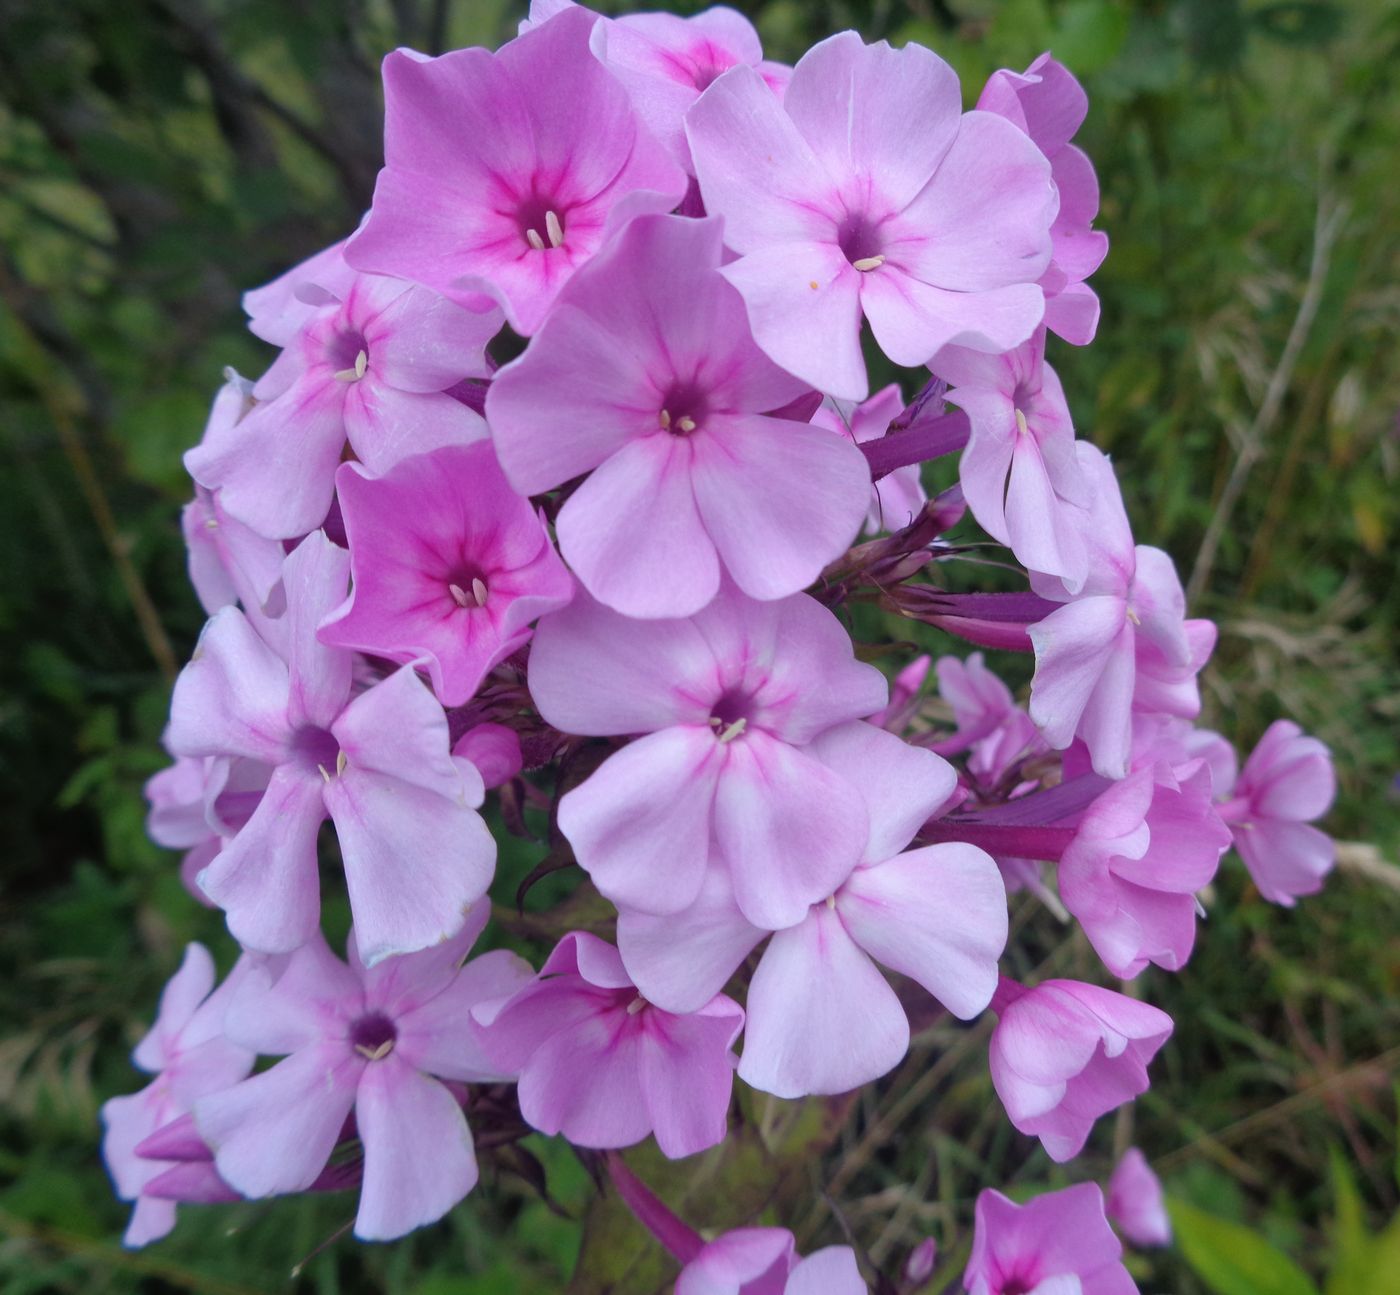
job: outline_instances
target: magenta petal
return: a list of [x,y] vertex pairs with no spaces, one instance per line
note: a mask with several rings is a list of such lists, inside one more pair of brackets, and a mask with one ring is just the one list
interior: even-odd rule
[[870,502],[870,472],[864,456],[848,439],[827,436],[800,423],[754,415],[710,418],[694,443],[693,491],[705,528],[738,586],[754,598],[773,599],[797,593],[815,581],[825,566],[843,553],[859,532]]
[[295,765],[279,765],[251,817],[197,878],[203,892],[227,914],[229,930],[245,947],[263,952],[288,952],[300,946],[316,929],[319,915],[319,881],[315,840],[326,815],[321,774]]
[[835,911],[820,904],[798,925],[775,934],[761,960],[748,991],[745,1043],[738,1073],[751,1086],[784,1098],[848,1092],[890,1071],[906,1054],[909,1037],[908,1021],[896,995],[868,957],[851,940]]
[[640,738],[608,758],[586,782],[565,794],[559,805],[558,821],[577,858],[599,889],[617,904],[652,913],[676,912],[690,904],[698,893],[710,855],[710,825],[717,781],[724,763],[723,750],[708,727],[677,726]]
[[478,1172],[470,1130],[459,1103],[441,1083],[419,1072],[392,1054],[366,1066],[355,1099],[356,1124],[364,1149],[364,1175],[355,1227],[355,1237],[370,1241],[391,1240],[442,1217],[475,1187]]
[[867,840],[868,818],[863,799],[853,786],[802,751],[756,730],[731,743],[714,797],[715,840],[729,866],[736,900],[747,919],[763,929],[779,929],[802,921],[808,906],[832,894],[859,860]]
[[729,1050],[743,1025],[744,1011],[729,998],[719,997],[698,1012],[687,1015],[673,1015],[652,1007],[644,1009],[637,1056],[641,1089],[659,1147],[668,1158],[677,1159],[719,1144],[726,1137],[734,1068]]
[[252,1199],[307,1189],[326,1165],[353,1104],[359,1077],[367,1064],[340,1043],[315,1046],[299,1052],[223,1092],[199,1100],[194,1113],[201,1134],[214,1151],[219,1175],[243,1195]]
[[561,551],[592,596],[625,615],[636,617],[675,617],[692,615],[710,602],[719,588],[719,567],[711,537],[697,507],[692,478],[696,445],[684,438],[659,432],[629,443],[603,463],[567,501],[556,519]]
[[911,851],[872,867],[857,869],[837,896],[837,909],[851,938],[880,964],[914,978],[956,1016],[968,1020],[988,1006],[997,983],[997,963],[1006,945],[1008,922],[1004,884],[995,861],[976,846],[949,842]]

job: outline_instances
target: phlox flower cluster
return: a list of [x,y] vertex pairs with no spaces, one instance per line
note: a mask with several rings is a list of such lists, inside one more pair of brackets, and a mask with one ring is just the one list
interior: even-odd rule
[[[1174,1022],[1140,995],[1071,979],[1017,983],[1007,898],[1019,892],[1081,928],[1111,982],[1186,966],[1211,879],[1233,844],[1263,898],[1286,906],[1321,886],[1333,852],[1317,821],[1334,795],[1327,748],[1280,719],[1240,768],[1227,739],[1195,726],[1215,626],[1191,617],[1171,557],[1134,539],[1111,460],[1080,435],[1053,367],[1095,337],[1099,305],[1088,280],[1106,253],[1093,166],[1072,142],[1088,104],[1072,74],[1048,55],[973,92],[934,51],[832,35],[789,68],[767,61],[748,22],[731,9],[607,19],[565,0],[541,0],[504,47],[386,58],[384,168],[359,229],[244,299],[252,330],[279,352],[256,382],[230,372],[187,464],[195,495],[184,516],[191,579],[210,619],[175,687],[165,742],[174,763],[149,784],[152,837],[185,854],[182,875],[197,900],[222,910],[241,952],[219,986],[210,953],[192,944],[135,1059],[153,1083],[105,1107],[107,1157],[119,1194],[136,1203],[127,1243],[145,1245],[173,1227],[176,1204],[357,1189],[356,1236],[383,1241],[440,1219],[478,1184],[477,1152],[540,1131],[602,1155],[617,1190],[678,1260],[677,1295],[857,1295],[875,1275],[849,1245],[799,1256],[790,1232],[756,1224],[703,1241],[635,1179],[617,1151],[651,1137],[680,1159],[724,1143],[745,1088],[787,1099],[851,1092],[901,1064],[917,1020],[995,1014],[987,1066],[1009,1121],[1059,1162],[1079,1155],[1100,1117],[1143,1092]],[[979,1198],[965,1286],[974,1295],[1134,1291],[1110,1218],[1139,1246],[1168,1239],[1159,1186],[1140,1152],[1131,1152],[1104,1193],[1088,1182],[1017,1205],[993,1190]],[[503,947],[490,895],[503,833],[596,900],[510,929],[549,933],[527,960]],[[968,591],[974,523],[1022,572],[1020,592]],[[868,650],[909,622],[978,651],[902,660]],[[321,933],[323,895],[346,896],[354,926],[342,959]],[[1015,652],[1034,659],[1024,707],[990,663]],[[947,455],[959,485],[927,498],[919,467]],[[907,1256],[901,1290],[934,1271],[933,1241]],[[875,358],[907,380],[869,391]]]

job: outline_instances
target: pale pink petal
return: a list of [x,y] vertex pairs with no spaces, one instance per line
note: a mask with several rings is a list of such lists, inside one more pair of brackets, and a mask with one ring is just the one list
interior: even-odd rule
[[868,1288],[860,1274],[853,1250],[848,1246],[830,1246],[815,1252],[799,1262],[790,1274],[783,1295],[868,1295]]
[[1028,629],[1035,648],[1037,667],[1031,690],[1030,714],[1052,747],[1060,750],[1068,746],[1098,684],[1115,657],[1125,658],[1130,668],[1132,660],[1132,636],[1127,624],[1127,607],[1124,599],[1108,596],[1090,596],[1068,603]]
[[930,50],[914,41],[897,50],[882,42],[867,46],[856,32],[845,31],[819,42],[799,60],[785,94],[782,105],[830,177],[839,182],[851,176],[869,177],[877,200],[897,211],[907,205],[929,181],[958,135],[961,101],[957,75],[950,66]]
[[[817,579],[824,567],[843,553],[858,533],[869,504],[870,474],[866,459],[851,441],[825,435],[797,422],[753,416],[710,418],[693,443],[693,492],[705,529],[738,586],[754,598],[773,599],[799,592]],[[678,574],[686,569],[677,561],[673,568]]]
[[734,902],[731,883],[723,866],[709,866],[699,895],[689,907],[679,913],[657,916],[623,908],[617,918],[617,944],[632,981],[647,1000],[671,1012],[694,1012],[718,993],[766,932],[748,922]]
[[808,906],[832,894],[859,860],[868,838],[868,817],[862,796],[856,788],[805,753],[757,730],[731,742],[714,796],[714,828],[716,842],[729,867],[737,903],[748,920],[765,929],[779,929],[802,921]]
[[654,913],[674,913],[688,906],[698,895],[710,854],[710,824],[720,772],[725,765],[724,751],[709,728],[682,726],[663,730],[639,739],[608,758],[586,782],[565,794],[559,805],[558,826],[573,847],[577,859],[603,893],[619,905]]
[[956,1016],[970,1020],[987,1006],[997,985],[997,963],[1006,945],[1008,922],[1004,884],[995,861],[976,846],[949,842],[911,851],[872,867],[858,869],[837,894],[837,910],[852,939],[877,962],[916,980]]
[[651,1130],[651,1119],[640,1078],[637,1032],[633,1020],[622,1011],[591,1015],[545,1040],[532,1054],[522,1070],[518,1088],[521,1111],[527,1122],[543,1133],[560,1133],[577,1146],[596,1148],[626,1147],[642,1140]]
[[483,348],[503,323],[499,310],[473,311],[462,308],[427,289],[416,286],[397,296],[376,318],[373,328],[372,370],[382,382],[403,392],[443,392],[465,378],[485,376],[489,372]]
[[806,750],[860,791],[869,813],[869,836],[861,862],[875,864],[894,857],[909,844],[920,828],[947,800],[957,784],[957,774],[947,761],[924,748],[912,746],[900,738],[861,720],[826,730]]
[[326,816],[322,777],[317,771],[288,764],[278,767],[251,818],[199,874],[198,885],[211,900],[226,912],[230,932],[247,948],[265,952],[289,952],[303,944],[317,928],[319,916],[319,881],[315,838]]
[[[689,616],[706,605],[719,589],[719,565],[707,523],[702,522],[692,487],[693,462],[700,442],[658,431],[626,445],[602,464],[568,500],[556,519],[561,552],[593,596],[624,615],[647,618]],[[760,522],[762,514],[745,519],[751,523]]]
[[186,947],[180,967],[162,990],[156,1019],[150,1030],[133,1051],[132,1060],[136,1066],[151,1073],[158,1073],[171,1063],[181,1034],[189,1024],[197,1009],[214,987],[216,973],[212,957],[203,945],[191,941]]
[[194,1115],[201,1135],[212,1149],[220,1176],[243,1195],[252,1199],[308,1189],[328,1162],[355,1099],[356,1088],[366,1063],[341,1044],[325,1044],[297,1052],[268,1070],[196,1103]]
[[317,625],[345,599],[350,569],[349,552],[333,543],[321,530],[306,537],[283,564],[283,580],[286,592],[288,667],[290,686],[288,718],[293,727],[329,728],[344,707],[350,695],[352,659],[349,652],[323,644],[316,636]]
[[861,277],[859,303],[883,352],[896,363],[913,367],[929,362],[942,347],[956,345],[988,352],[1006,352],[1028,341],[1044,315],[1044,295],[1035,283],[1014,283],[977,290],[956,290],[926,283],[891,263]]
[[718,998],[696,1014],[673,1015],[650,1008],[642,1009],[642,1029],[637,1051],[640,1085],[659,1147],[668,1158],[680,1158],[719,1144],[726,1138],[734,1068],[729,1050],[743,1025],[744,1011],[728,998]]
[[879,1077],[897,1065],[908,1049],[909,1024],[896,995],[871,961],[848,936],[835,911],[821,904],[802,923],[774,935],[753,977],[747,999],[748,1020],[738,1075],[753,1087],[786,1098],[847,1092]]
[[352,450],[371,472],[380,475],[411,456],[426,454],[443,447],[466,445],[485,439],[489,434],[483,417],[445,392],[401,392],[369,375],[353,385],[345,400],[345,428]]
[[354,1231],[357,1238],[369,1241],[391,1240],[442,1217],[475,1187],[478,1173],[470,1129],[455,1097],[442,1085],[392,1054],[366,1066],[355,1099],[356,1126],[364,1148],[364,1176]]

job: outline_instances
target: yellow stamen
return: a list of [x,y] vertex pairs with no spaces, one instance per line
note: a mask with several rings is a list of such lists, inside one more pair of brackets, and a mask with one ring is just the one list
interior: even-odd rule
[[696,425],[695,420],[688,416],[682,416],[677,422],[676,426],[680,432],[688,433],[696,429]]
[[552,209],[546,212],[545,222],[547,235],[551,246],[557,248],[563,243],[563,232],[562,225],[558,216]]
[[472,592],[477,606],[480,607],[486,604],[488,596],[488,589],[484,582],[479,577],[472,580]]
[[539,233],[535,229],[531,228],[526,230],[526,238],[528,243],[534,250],[541,251],[545,250],[545,244]]
[[363,1044],[354,1045],[355,1051],[370,1061],[375,1061],[385,1058],[393,1049],[395,1042],[391,1039],[387,1039],[372,1049]]
[[885,263],[885,258],[882,254],[873,256],[861,258],[852,262],[853,268],[861,272],[867,272],[878,268]]
[[743,734],[746,728],[747,718],[741,717],[733,722],[718,735],[719,744],[726,744]]

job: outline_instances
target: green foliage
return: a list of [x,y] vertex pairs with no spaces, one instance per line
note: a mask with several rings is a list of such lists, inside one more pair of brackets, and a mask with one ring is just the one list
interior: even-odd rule
[[[170,1242],[135,1255],[118,1245],[124,1216],[94,1155],[98,1105],[140,1083],[126,1060],[185,941],[199,937],[228,962],[221,920],[184,894],[171,857],[145,840],[140,785],[157,767],[171,671],[187,656],[203,617],[188,587],[176,515],[188,488],[179,467],[225,364],[256,375],[271,354],[242,329],[238,294],[348,231],[368,203],[379,158],[378,58],[400,42],[430,49],[505,39],[524,5],[510,0],[8,0],[0,6],[0,660],[0,812],[7,827],[0,935],[0,1281],[5,1292],[427,1292],[431,1295],[559,1292],[585,1253],[574,1291],[645,1290],[668,1270],[558,1140],[532,1139],[557,1215],[506,1155],[483,1155],[484,1187],[442,1225],[389,1248],[330,1243],[354,1208],[341,1197],[186,1211]],[[1250,455],[1240,493],[1192,602],[1221,623],[1221,642],[1206,682],[1208,719],[1245,745],[1286,712],[1337,750],[1343,792],[1329,827],[1363,846],[1320,896],[1286,912],[1261,902],[1235,861],[1224,865],[1193,960],[1181,977],[1147,976],[1144,992],[1179,1021],[1149,1093],[1117,1127],[1157,1163],[1173,1195],[1180,1247],[1133,1259],[1145,1290],[1394,1295],[1400,1255],[1394,1040],[1400,1037],[1400,895],[1388,882],[1400,844],[1400,595],[1393,554],[1400,531],[1400,371],[1393,362],[1400,283],[1400,13],[1391,0],[773,0],[746,4],[774,58],[790,59],[832,29],[929,44],[957,66],[970,103],[986,75],[1052,50],[1083,76],[1092,104],[1080,141],[1097,163],[1112,252],[1095,280],[1105,308],[1092,348],[1051,347],[1080,428],[1118,460],[1140,539],[1169,549],[1189,579],[1242,452]],[[950,1263],[967,1253],[972,1198],[991,1181],[1018,1193],[1073,1180],[1005,1124],[989,1087],[981,1028],[921,1018],[909,1062],[846,1108],[751,1103],[734,1147],[676,1168],[643,1150],[634,1162],[668,1199],[715,1227],[759,1208],[810,1247],[842,1239],[833,1209],[880,1264],[932,1231]],[[547,856],[546,846],[510,840],[496,893],[502,941],[518,947],[600,917],[587,888],[560,912],[578,872],[547,875],[513,916],[514,889]],[[1097,976],[1092,955],[1034,904],[1017,905],[1016,974]],[[1107,1177],[1115,1128],[1104,1121],[1073,1177]],[[870,621],[876,635],[947,651],[937,633]],[[1298,323],[1310,276],[1318,282],[1311,318]],[[1338,221],[1319,270],[1318,230]],[[772,1197],[750,1194],[771,1172]]]

